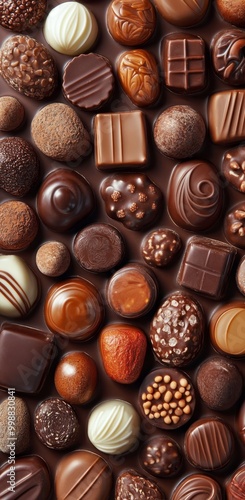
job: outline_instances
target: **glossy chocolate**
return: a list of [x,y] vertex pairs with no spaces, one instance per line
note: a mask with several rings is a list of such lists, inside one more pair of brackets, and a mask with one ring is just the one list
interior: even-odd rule
[[187,162],[179,163],[174,169],[170,178],[168,190],[168,208],[170,215],[176,224],[181,227],[190,231],[203,231],[212,227],[219,219],[223,206],[223,190],[218,176],[218,172],[212,164],[197,160],[192,160]]
[[153,350],[158,360],[162,363],[171,366],[181,367],[187,365],[194,360],[199,354],[203,344],[205,321],[204,315],[199,303],[190,295],[181,292],[177,292],[167,296],[153,317],[150,326],[150,339]]
[[61,168],[50,173],[44,180],[39,189],[37,196],[37,207],[38,213],[43,223],[56,232],[62,232],[68,230],[87,217],[92,211],[95,205],[95,201],[93,191],[85,178],[75,170]]
[[178,93],[189,94],[202,91],[205,87],[207,83],[206,58],[206,49],[204,40],[201,37],[186,33],[173,33],[164,37],[162,48],[162,63],[164,82],[167,88]]
[[244,328],[245,312],[245,302],[241,301],[231,301],[216,309],[210,321],[210,336],[214,347],[222,354],[234,357],[245,356]]
[[86,340],[93,336],[101,325],[104,315],[104,307],[102,303],[101,297],[98,291],[92,283],[80,277],[74,277],[55,284],[49,290],[45,300],[44,309],[45,320],[48,328],[53,332],[75,341]]
[[172,263],[176,256],[179,252],[182,246],[181,238],[176,232],[170,229],[160,228],[153,231],[146,236],[142,243],[142,255],[146,263],[152,266],[157,267],[163,267],[167,266]]
[[180,483],[174,491],[171,500],[188,500],[190,497],[194,500],[222,500],[222,494],[221,489],[218,483],[212,478],[206,475],[202,474],[191,474],[181,481]]
[[245,115],[244,108],[245,91],[242,89],[235,90],[231,89],[232,90],[225,90],[212,94],[209,99],[208,106],[208,117],[209,131],[212,141],[216,144],[226,145],[236,143],[245,139],[245,130],[244,119]]
[[59,461],[56,469],[55,482],[55,491],[57,500],[72,500],[72,498],[84,498],[84,500],[107,500],[112,487],[112,475],[111,470],[107,462],[99,455],[87,450],[77,450],[63,456]]
[[236,247],[245,249],[245,203],[241,202],[233,207],[226,215],[224,221],[224,229],[225,235],[227,239],[230,243]]
[[245,445],[245,401],[243,401],[238,413],[237,424],[237,428],[238,434],[243,444]]
[[227,150],[224,155],[221,166],[223,174],[226,180],[236,189],[241,192],[245,192],[245,150],[244,146],[237,146],[237,147]]
[[181,470],[183,458],[181,448],[174,439],[166,435],[156,435],[145,442],[140,451],[140,462],[143,468],[150,474],[157,477],[168,478],[177,475]]
[[184,445],[186,455],[188,459],[193,466],[205,471],[213,471],[226,466],[232,460],[234,451],[234,438],[232,432],[223,420],[211,417],[197,420],[186,430]]
[[161,429],[170,430],[174,430],[182,426],[188,422],[192,416],[195,408],[195,393],[194,388],[188,376],[180,370],[172,368],[163,368],[154,370],[147,375],[143,381],[140,388],[138,397],[139,407],[144,418],[153,425]]
[[50,496],[52,488],[51,481],[51,476],[47,464],[40,456],[34,455],[27,455],[21,458],[17,458],[14,466],[7,462],[2,465],[0,469],[0,500],[13,500],[13,498],[23,498],[23,500],[36,500],[37,498],[40,500],[48,500]]
[[127,45],[134,46],[141,45],[148,41],[152,36],[156,27],[156,15],[155,10],[150,0],[143,0],[140,4],[131,0],[112,0],[109,4],[106,15],[108,29],[112,37],[118,42],[123,45]]
[[244,498],[245,492],[245,465],[243,465],[243,466],[237,469],[229,480],[226,486],[226,488],[227,500],[241,500]]
[[142,475],[138,473],[134,470],[130,469],[121,473],[118,477],[116,482],[115,495],[115,500],[123,500],[131,495],[133,495],[134,500],[139,500],[143,498],[145,500],[164,500],[165,496],[162,491],[160,491],[156,483],[147,477]]
[[192,290],[217,300],[223,297],[226,291],[229,281],[229,279],[236,254],[235,248],[228,244],[212,239],[204,237],[193,236],[188,240],[185,253],[182,260],[177,278],[179,284]]
[[240,86],[244,85],[245,79],[245,61],[244,56],[245,36],[243,30],[232,29],[228,30],[223,30],[215,35],[212,41],[212,58],[213,66],[218,76],[226,83],[232,86]]
[[163,17],[167,21],[172,24],[176,26],[185,27],[189,27],[194,26],[203,20],[205,16],[209,6],[209,0],[191,0],[188,2],[181,2],[181,4],[176,0],[154,0],[154,4],[155,4],[159,12]]
[[[40,391],[47,377],[49,369],[56,354],[56,350],[54,344],[54,338],[53,334],[28,327],[9,323],[4,323],[1,328],[0,337],[0,387],[6,389],[10,387],[14,387],[16,391],[34,394]],[[11,358],[12,364],[8,363]]]

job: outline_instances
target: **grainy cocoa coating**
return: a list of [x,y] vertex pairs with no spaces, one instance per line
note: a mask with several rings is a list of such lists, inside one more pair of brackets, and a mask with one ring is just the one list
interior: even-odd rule
[[2,96],[0,99],[0,130],[6,132],[15,130],[22,125],[24,120],[25,112],[24,106],[14,97],[10,96]]
[[25,452],[28,448],[30,444],[30,416],[28,408],[24,400],[18,397],[15,397],[14,406],[10,404],[8,398],[3,401],[0,406],[0,450],[4,453],[9,454],[10,448],[9,449],[10,439],[10,422],[12,422],[10,419],[11,410],[14,411],[14,431],[15,453],[17,454]]
[[45,155],[58,161],[75,161],[90,151],[91,144],[89,139],[89,135],[78,115],[70,106],[60,103],[52,103],[42,108],[34,117],[32,121],[31,128],[32,137],[36,145]]
[[0,141],[0,187],[12,195],[20,197],[25,196],[37,182],[39,175],[39,160],[35,151],[31,144],[25,140],[19,137],[6,137]]
[[70,262],[70,254],[68,248],[62,242],[54,241],[49,241],[51,242],[44,243],[38,250],[36,254],[36,264],[40,272],[45,275],[53,277],[59,276],[66,272],[69,266]]
[[38,219],[33,209],[25,203],[20,201],[6,201],[0,205],[0,248],[7,250],[11,250],[15,251],[22,250],[28,247],[37,235],[38,227]]
[[16,32],[20,32],[28,30],[36,26],[43,20],[45,13],[47,4],[47,0],[13,0],[0,0],[0,24],[5,28],[12,30]]
[[5,40],[1,48],[0,55],[0,74],[13,89],[29,97],[41,100],[50,97],[56,89],[58,81],[58,77],[56,65],[51,55],[45,46],[33,38],[23,35],[12,36]]

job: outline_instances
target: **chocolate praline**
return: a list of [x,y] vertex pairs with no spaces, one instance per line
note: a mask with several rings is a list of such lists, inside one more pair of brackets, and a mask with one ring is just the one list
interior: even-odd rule
[[243,327],[245,319],[245,303],[242,301],[231,301],[217,308],[211,318],[209,327],[210,333],[211,341],[215,349],[221,353],[221,354],[233,357],[245,356],[245,348]]
[[235,470],[233,474],[229,479],[226,485],[226,490],[227,500],[243,500],[245,497],[245,464],[242,465],[242,466]]
[[187,2],[181,2],[181,3],[177,0],[154,0],[154,4],[155,4],[159,12],[166,21],[176,26],[185,27],[191,27],[196,25],[202,21],[206,14],[209,6],[210,2],[209,0],[190,0]]
[[243,1],[244,0],[216,0],[216,4],[217,8],[218,11],[225,21],[239,27],[244,28],[245,26],[245,5]]
[[37,2],[33,2],[30,0],[21,0],[21,3],[17,4],[15,0],[8,0],[7,2],[1,1],[0,6],[0,24],[5,28],[12,30],[16,32],[28,31],[34,28],[40,24],[43,20],[46,12],[47,4],[47,0],[40,0]]
[[157,477],[166,478],[175,476],[179,473],[182,466],[183,458],[181,448],[174,439],[166,435],[157,435],[145,441],[145,442],[141,448],[139,457],[141,465],[148,473]]
[[245,35],[243,31],[238,29],[226,29],[228,30],[223,30],[217,33],[212,40],[211,44],[212,60],[214,69],[217,75],[228,85],[243,86],[245,82],[245,60],[244,55],[245,39]]
[[234,363],[225,359],[225,358],[216,356],[208,359],[203,362],[198,369],[196,381],[201,398],[208,407],[217,411],[225,411],[231,408],[238,400],[242,392],[243,382],[242,374]]
[[10,447],[12,426],[12,422],[14,421],[14,435],[15,453],[18,454],[25,453],[29,448],[31,440],[31,420],[29,411],[24,399],[18,397],[14,397],[14,400],[7,398],[2,401],[0,405],[0,451],[9,455],[10,451]]
[[220,486],[216,480],[206,475],[202,474],[191,474],[181,481],[173,492],[170,500],[189,500],[191,495],[192,500],[223,500],[222,492]]
[[23,105],[19,100],[14,97],[5,95],[0,97],[0,130],[6,132],[12,131],[17,129],[23,124],[25,116],[25,109]]
[[32,207],[22,201],[16,200],[9,200],[1,203],[0,208],[0,247],[5,250],[16,251],[24,250],[33,242],[37,235],[39,227],[39,222],[36,213]]
[[141,251],[144,259],[146,263],[155,267],[164,267],[172,263],[181,248],[182,244],[180,237],[176,232],[170,229],[160,228],[155,230],[154,230],[145,237],[142,243]]
[[238,434],[238,435],[245,446],[245,402],[244,400],[238,412],[236,425]]
[[227,213],[224,220],[224,232],[227,239],[230,243],[236,247],[244,249],[245,247],[245,202],[241,202],[237,204],[230,210]]
[[43,223],[55,232],[62,232],[67,231],[87,217],[91,214],[95,207],[95,199],[94,194],[90,185],[84,177],[76,171],[66,168],[60,168],[54,170],[46,177],[41,185],[37,194],[37,207],[38,213]]
[[10,481],[13,471],[13,465],[9,464],[8,462],[3,464],[0,468],[0,494],[4,500],[13,500],[13,498],[20,498],[31,500],[49,500],[52,488],[51,483],[51,476],[47,464],[40,456],[34,455],[27,455],[20,458],[16,458],[14,466],[14,478],[15,486],[14,497],[13,496],[13,492],[10,488],[9,479]]
[[145,500],[164,500],[165,496],[156,483],[145,476],[132,469],[121,472],[117,477],[115,489],[115,500],[123,500],[131,498],[138,500],[142,499]]
[[150,0],[142,0],[140,4],[131,0],[112,0],[109,4],[106,17],[108,29],[112,37],[118,42],[123,45],[135,46],[144,44],[146,42],[152,37],[156,27],[156,12]]

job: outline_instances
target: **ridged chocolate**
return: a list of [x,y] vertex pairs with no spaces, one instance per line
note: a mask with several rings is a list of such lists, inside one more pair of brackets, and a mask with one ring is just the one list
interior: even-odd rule
[[171,500],[190,500],[190,498],[193,500],[222,500],[222,494],[221,489],[219,485],[216,480],[208,476],[201,474],[191,474],[181,481],[173,493]]
[[[36,455],[29,455],[21,458],[17,458],[14,465],[7,463],[2,465],[0,469],[0,500],[11,500],[20,498],[24,500],[48,500],[51,492],[51,477],[46,462],[40,457]],[[14,468],[14,475],[11,467]]]
[[233,86],[243,86],[245,82],[245,59],[244,55],[245,41],[245,35],[242,30],[234,29],[226,29],[228,30],[223,30],[217,33],[214,37],[211,44],[212,60],[215,71],[220,78],[227,84]]
[[212,94],[208,103],[208,114],[209,130],[212,141],[216,144],[230,144],[245,140],[245,89],[231,90],[225,90]]

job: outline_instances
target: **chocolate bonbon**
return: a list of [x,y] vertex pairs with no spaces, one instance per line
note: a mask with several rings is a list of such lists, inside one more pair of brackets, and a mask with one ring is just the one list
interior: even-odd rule
[[33,208],[23,201],[15,200],[9,200],[0,204],[0,248],[4,250],[13,251],[20,251],[25,249],[33,242],[37,235],[39,227],[39,222],[36,213]]
[[218,172],[213,165],[207,162],[196,160],[192,160],[177,164],[172,172],[169,183],[168,192],[168,208],[170,215],[176,224],[181,227],[190,231],[203,231],[212,227],[219,219],[223,206],[223,190],[218,176]]
[[223,175],[228,182],[236,189],[241,192],[245,192],[245,184],[244,180],[245,178],[244,174],[245,168],[245,160],[244,162],[245,154],[245,148],[241,145],[230,149],[225,152],[222,162],[221,166]]
[[0,130],[6,132],[12,131],[17,129],[23,124],[25,116],[25,109],[23,105],[19,100],[14,97],[6,95],[0,97]]
[[28,0],[22,0],[20,4],[16,4],[15,0],[11,0],[8,2],[1,2],[0,7],[0,23],[3,27],[16,32],[29,31],[42,22],[45,16],[47,7],[47,0],[42,0],[39,2],[34,4]]
[[237,469],[227,483],[226,488],[226,490],[227,500],[241,500],[244,498],[245,492],[245,464]]
[[39,500],[48,500],[50,496],[52,488],[51,481],[51,476],[46,462],[38,455],[27,455],[16,459],[14,469],[15,473],[13,475],[13,465],[7,462],[2,465],[0,469],[0,496],[1,500],[13,500],[13,494],[30,500],[35,500],[39,497]]
[[109,4],[106,14],[108,28],[111,35],[117,42],[123,45],[137,46],[146,43],[152,36],[156,27],[156,15],[155,10],[150,0],[144,0],[139,4],[131,0],[112,0]]
[[243,301],[231,301],[216,309],[211,318],[210,325],[210,332],[211,340],[215,348],[222,354],[234,357],[245,356],[244,328],[245,314],[245,305]]
[[243,444],[245,445],[245,401],[244,401],[241,406],[238,413],[237,422],[237,428],[239,436]]
[[42,244],[37,251],[36,256],[36,264],[38,268],[41,273],[47,276],[56,277],[64,274],[67,270],[70,264],[71,259],[69,249],[62,243],[57,241],[53,241]]
[[187,500],[191,494],[193,500],[222,500],[222,494],[220,486],[218,482],[209,476],[202,474],[191,474],[181,481],[180,483],[174,491],[171,500]]
[[231,29],[229,30],[223,30],[215,35],[212,41],[212,56],[213,66],[218,76],[226,83],[232,86],[242,86],[245,80],[244,61],[243,48],[245,44],[245,38],[243,30]]
[[183,460],[182,452],[180,447],[174,439],[166,435],[156,435],[145,442],[140,451],[140,462],[142,466],[148,473],[157,477],[161,477],[165,478],[172,477],[178,474],[182,466]]
[[75,497],[77,498],[81,497],[85,500],[92,498],[95,500],[107,500],[112,488],[112,473],[109,465],[99,454],[86,450],[77,450],[63,456],[60,460],[57,466],[55,478],[55,491],[57,500],[71,500]]
[[164,267],[169,265],[175,259],[181,248],[182,244],[181,239],[177,232],[167,228],[159,228],[154,230],[147,235],[143,241],[141,251],[142,251],[142,255],[146,263],[152,266],[157,267]]
[[[15,398],[15,402],[10,405],[10,402],[7,397],[0,405],[0,451],[8,455],[10,451],[11,436],[9,431],[9,427],[10,415],[12,414],[11,419],[15,421],[15,435],[14,433],[15,441],[15,450],[16,454],[20,454],[26,452],[30,445],[31,427],[30,429],[31,423],[30,414],[27,406],[23,398]],[[12,407],[10,411],[11,405]]]
[[56,232],[63,232],[69,230],[91,214],[95,207],[95,198],[91,187],[85,178],[77,171],[66,168],[60,168],[49,173],[40,186],[37,195],[37,211],[43,223]]
[[130,469],[121,473],[118,477],[116,482],[115,493],[115,500],[123,500],[131,495],[136,500],[140,500],[140,498],[147,500],[164,500],[165,496],[163,492],[159,489],[156,483],[145,476],[138,473],[134,470]]
[[104,308],[100,294],[94,285],[90,282],[80,277],[73,277],[54,284],[49,290],[45,300],[44,309],[45,320],[48,327],[51,331],[65,337],[75,340],[86,340],[93,336],[101,325],[104,317]]
[[169,0],[154,0],[154,4],[155,4],[159,12],[163,17],[167,21],[172,24],[176,26],[185,27],[190,27],[194,26],[202,21],[206,14],[209,7],[209,0],[191,0],[188,2],[182,2],[180,6],[179,2]]
[[205,323],[205,319],[204,314],[200,305],[192,296],[181,292],[177,292],[168,296],[162,303],[154,315],[151,322],[150,329],[150,339],[153,350],[158,360],[162,363],[171,366],[181,367],[189,364],[199,355],[203,344]]
[[188,422],[192,416],[195,408],[195,393],[194,388],[190,380],[186,374],[180,370],[172,368],[163,368],[154,370],[147,375],[143,381],[140,388],[138,397],[140,410],[143,416],[153,425],[161,429],[172,430],[179,428]]
[[[0,387],[6,389],[14,387],[17,392],[35,394],[41,390],[48,374],[49,369],[56,355],[56,349],[54,343],[54,338],[53,334],[28,327],[9,323],[3,323],[0,333]],[[8,363],[11,358],[12,364]],[[13,353],[13,344],[15,348]]]
[[227,239],[230,243],[236,247],[245,249],[245,206],[244,202],[240,202],[240,203],[236,205],[231,209],[229,210],[225,216],[224,223],[224,231]]
[[245,8],[244,4],[242,0],[231,0],[228,4],[226,0],[216,0],[216,3],[218,11],[225,21],[232,24],[233,25],[243,28],[245,27]]

